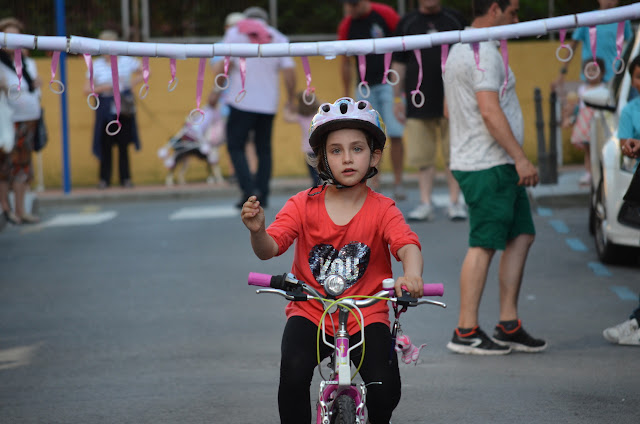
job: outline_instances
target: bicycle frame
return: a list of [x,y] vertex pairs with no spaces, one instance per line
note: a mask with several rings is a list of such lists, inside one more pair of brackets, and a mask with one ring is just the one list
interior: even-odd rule
[[[299,301],[314,300],[322,302],[325,307],[325,315],[335,306],[338,310],[338,326],[334,336],[335,344],[330,343],[326,337],[324,314],[321,321],[321,331],[324,343],[333,349],[332,363],[333,367],[330,379],[322,379],[320,383],[317,408],[316,424],[329,424],[336,408],[340,408],[339,399],[346,396],[353,400],[355,407],[349,414],[353,417],[350,422],[357,424],[366,424],[367,419],[366,404],[366,386],[364,382],[358,384],[352,383],[350,353],[355,349],[363,345],[365,341],[364,332],[364,318],[360,308],[370,306],[382,300],[388,300],[404,307],[403,312],[410,306],[416,306],[420,304],[430,304],[446,307],[444,303],[426,299],[418,300],[406,294],[398,298],[394,297],[394,282],[391,278],[383,281],[383,290],[372,296],[358,296],[357,301],[353,295],[335,300],[327,298],[305,283],[296,279],[292,274],[286,274],[279,276],[274,276],[263,274],[249,273],[249,284],[268,288],[256,290],[257,293],[270,293],[277,294],[291,301]],[[359,314],[362,339],[351,347],[350,343],[350,336],[347,330],[347,322],[349,314],[355,311]],[[424,295],[443,296],[443,284],[424,284]],[[398,326],[397,319],[399,315],[397,313],[394,328]],[[374,382],[370,384],[382,384]]]

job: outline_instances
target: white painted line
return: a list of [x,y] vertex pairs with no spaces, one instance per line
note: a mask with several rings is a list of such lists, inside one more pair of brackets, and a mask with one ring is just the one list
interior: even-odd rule
[[206,219],[219,218],[240,217],[240,212],[234,205],[228,205],[226,206],[216,206],[194,207],[183,208],[173,213],[169,218],[171,220],[185,220]]
[[55,227],[68,226],[91,225],[96,225],[111,220],[117,216],[117,212],[113,211],[105,211],[107,212],[91,213],[73,213],[56,215],[55,217],[41,224],[42,227]]

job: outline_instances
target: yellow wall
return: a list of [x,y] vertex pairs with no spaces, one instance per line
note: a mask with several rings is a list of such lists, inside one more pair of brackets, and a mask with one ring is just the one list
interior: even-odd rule
[[[186,116],[195,106],[195,99],[198,59],[177,61],[179,84],[175,91],[169,93],[166,87],[170,78],[169,61],[164,58],[150,58],[151,75],[149,95],[143,100],[138,100],[138,122],[142,145],[141,152],[132,151],[131,164],[133,179],[136,184],[159,184],[164,181],[165,169],[156,153],[181,126]],[[537,142],[535,126],[534,87],[542,89],[545,125],[545,132],[548,138],[548,100],[550,83],[558,74],[560,64],[555,57],[556,42],[542,41],[510,42],[509,47],[510,64],[517,78],[517,89],[525,120],[525,150],[533,162],[537,161]],[[83,90],[85,80],[86,66],[82,57],[68,55],[68,89],[71,178],[73,187],[90,186],[97,184],[98,163],[91,151],[94,112],[88,108]],[[62,183],[62,166],[60,98],[46,87],[50,72],[50,60],[38,58],[38,69],[45,86],[43,90],[43,103],[49,134],[49,142],[43,153],[44,182],[46,187],[60,187]],[[287,124],[277,115],[274,126],[273,147],[274,162],[273,171],[275,176],[299,176],[307,173],[300,149],[300,131],[297,124]],[[343,96],[339,74],[339,60],[326,60],[320,57],[310,57],[313,84],[321,101],[332,101]],[[298,90],[305,88],[305,77],[300,60],[296,58],[297,64]],[[201,179],[205,176],[201,166],[192,166],[188,174],[190,179]],[[578,79],[578,60],[573,60],[567,80]],[[208,73],[203,92],[203,102],[213,84],[213,75]],[[565,161],[574,160],[575,155],[568,143],[565,143]],[[226,152],[223,152],[221,162],[224,172],[228,169]],[[388,158],[383,165],[384,170],[391,169]],[[118,177],[115,171],[114,180]]]

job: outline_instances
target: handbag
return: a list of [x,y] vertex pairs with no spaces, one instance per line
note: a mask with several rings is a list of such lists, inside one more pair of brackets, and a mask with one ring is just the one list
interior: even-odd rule
[[48,134],[44,119],[44,111],[45,110],[41,109],[41,114],[37,124],[36,131],[34,139],[34,144],[33,148],[35,152],[38,152],[44,148],[48,140]]
[[132,92],[128,91],[121,94],[121,107],[120,112],[121,116],[130,117],[134,115],[136,110],[135,107],[135,98]]
[[617,217],[619,223],[635,228],[640,229],[640,164],[638,164],[635,171],[630,184],[623,198],[623,203]]
[[12,151],[15,143],[15,128],[12,120],[13,110],[10,106],[6,94],[0,90],[0,149],[8,153]]

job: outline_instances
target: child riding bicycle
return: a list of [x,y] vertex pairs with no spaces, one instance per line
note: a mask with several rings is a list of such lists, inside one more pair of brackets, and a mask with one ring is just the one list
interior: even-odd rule
[[[354,101],[349,98],[341,98],[334,103],[321,105],[311,124],[309,141],[316,158],[314,165],[325,184],[301,192],[290,198],[269,227],[265,229],[265,214],[256,196],[252,196],[244,203],[241,213],[242,220],[250,231],[253,250],[260,259],[265,260],[282,254],[296,241],[292,274],[318,290],[329,275],[338,274],[346,280],[348,288],[344,294],[370,296],[382,289],[382,279],[393,277],[390,253],[403,264],[404,274],[395,283],[396,294],[401,295],[404,287],[413,297],[421,297],[423,289],[423,262],[418,237],[409,227],[400,211],[392,200],[370,189],[366,184],[367,179],[375,175],[386,140],[385,128],[380,116],[367,101]],[[318,346],[316,337],[323,309],[319,302],[290,302],[286,308],[287,321],[282,338],[279,393],[278,400],[281,423],[307,423],[311,421],[310,388],[319,348],[322,359],[332,352],[325,344]],[[387,423],[399,401],[401,384],[396,354],[390,356],[392,340],[389,325],[389,310],[386,302],[379,303],[364,309],[366,350],[360,373],[365,383],[382,382],[369,386],[367,396],[368,417],[372,424]],[[361,336],[357,321],[350,317],[347,325],[353,341],[357,342]],[[333,328],[328,313],[324,319],[330,336]],[[352,361],[359,364],[361,352],[353,352]]]

